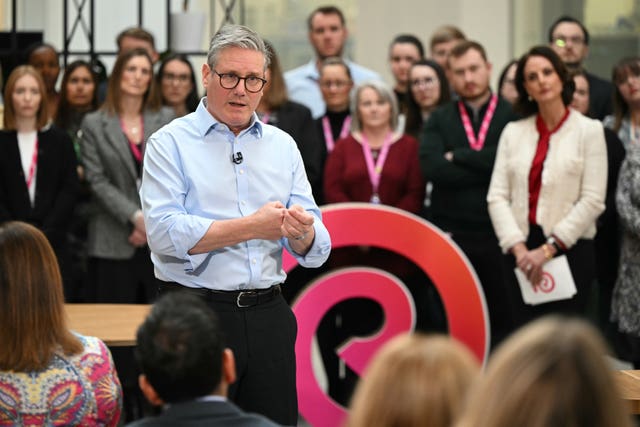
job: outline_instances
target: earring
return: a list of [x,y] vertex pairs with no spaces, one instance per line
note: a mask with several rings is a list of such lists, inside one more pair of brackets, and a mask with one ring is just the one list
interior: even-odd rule
[[532,99],[531,95],[528,95],[527,99],[529,100],[527,101],[531,101],[529,102],[533,101],[533,97]]

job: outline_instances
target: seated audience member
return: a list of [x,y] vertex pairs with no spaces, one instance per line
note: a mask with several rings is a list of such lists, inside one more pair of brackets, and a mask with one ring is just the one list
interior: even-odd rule
[[38,43],[30,47],[27,52],[27,63],[37,69],[41,74],[45,83],[47,98],[47,110],[49,119],[53,119],[56,115],[60,96],[55,87],[60,73],[60,69],[58,53],[52,45],[44,43]]
[[40,73],[33,66],[23,65],[15,68],[9,76],[5,89],[5,99],[4,130],[0,132],[0,221],[15,220],[28,222],[43,231],[54,249],[62,271],[66,295],[70,281],[69,254],[66,239],[78,192],[77,163],[71,140],[65,132],[48,124],[47,95],[44,82]]
[[419,138],[424,124],[436,108],[450,101],[450,92],[445,73],[438,63],[430,59],[423,59],[414,63],[410,69],[409,74],[409,97],[407,98],[406,121],[405,132],[417,139]]
[[515,86],[515,78],[518,60],[512,60],[505,66],[500,75],[498,83],[498,95],[503,99],[513,105],[517,101],[518,95],[517,90]]
[[415,36],[410,34],[402,34],[395,37],[391,43],[389,49],[389,59],[391,71],[395,81],[393,89],[398,101],[399,107],[401,113],[405,113],[405,105],[408,97],[409,81],[409,71],[413,63],[424,58],[424,48],[421,41]]
[[62,288],[62,281],[55,254],[44,235],[37,228],[22,222],[5,222],[0,227],[0,337],[0,425],[27,426],[45,425],[86,426],[118,426],[121,408],[121,393],[120,384],[108,348],[97,338],[72,333],[67,327]]
[[457,43],[466,39],[465,34],[457,27],[450,25],[445,25],[440,27],[433,32],[430,41],[430,57],[435,61],[446,71],[448,67],[447,60],[450,52]]
[[613,427],[631,427],[627,408],[620,397],[610,368],[605,357],[608,352],[604,342],[595,329],[587,323],[581,320],[552,316],[537,320],[518,331],[500,346],[490,359],[485,375],[481,377],[469,395],[469,403],[456,427]]
[[[572,17],[564,15],[558,18],[549,28],[548,37],[549,46],[557,53],[570,71],[575,71],[584,69],[584,62],[588,55],[590,38],[589,33],[583,23]],[[590,102],[589,117],[602,120],[612,112],[612,94],[613,90],[612,83],[586,71],[585,74],[589,83]]]
[[321,142],[315,128],[313,119],[310,111],[306,106],[290,100],[287,94],[287,90],[278,56],[271,42],[265,41],[265,45],[269,53],[270,59],[265,75],[266,83],[263,88],[263,93],[256,111],[262,122],[278,127],[288,133],[294,140],[301,154],[308,179],[313,188],[320,186],[322,150]]
[[141,368],[140,387],[148,401],[154,405],[165,405],[163,413],[156,417],[148,418],[129,424],[136,427],[167,426],[223,426],[268,427],[277,425],[262,416],[246,413],[226,399],[228,385],[236,380],[234,353],[223,345],[223,333],[216,315],[199,297],[186,293],[174,292],[160,298],[143,324],[138,330],[137,337],[136,357]]
[[195,111],[200,100],[197,91],[197,86],[193,66],[187,57],[182,54],[173,54],[162,60],[156,76],[156,83],[161,95],[162,104],[173,108],[177,118]]
[[337,141],[348,136],[350,131],[351,119],[349,104],[351,91],[353,87],[353,81],[351,77],[350,70],[346,63],[340,57],[330,57],[322,61],[319,70],[319,83],[326,108],[325,114],[320,118],[316,120],[317,130],[322,137],[321,148],[321,175],[322,179],[317,186],[313,188],[314,197],[319,205],[324,204],[324,197],[322,188],[324,168],[327,156],[332,152]]
[[[605,210],[596,221],[597,232],[594,240],[596,259],[596,271],[598,283],[597,316],[598,324],[603,332],[610,336],[611,325],[609,321],[612,293],[618,274],[618,267],[620,255],[621,233],[615,199],[619,173],[621,165],[625,157],[625,149],[617,135],[610,129],[605,127],[604,132],[607,151],[607,185],[605,199]],[[583,70],[572,73],[575,86],[571,107],[584,115],[589,115],[589,82]]]
[[[309,40],[315,52],[315,58],[311,59],[308,63],[286,72],[284,76],[290,99],[303,104],[311,110],[314,119],[319,117],[325,112],[325,106],[318,83],[320,63],[326,58],[335,56],[342,57],[344,53],[344,49],[348,35],[344,14],[338,7],[332,5],[317,8],[309,16],[307,22]],[[345,59],[349,67],[353,81],[357,84],[364,81],[373,79],[380,80],[379,74],[353,62]]]
[[66,67],[62,80],[60,94],[60,100],[54,123],[57,127],[67,132],[73,143],[76,156],[78,161],[77,172],[80,183],[80,189],[72,218],[67,240],[69,251],[71,255],[71,283],[67,285],[68,292],[67,297],[67,302],[81,302],[87,296],[83,294],[87,283],[87,244],[88,224],[91,202],[91,192],[88,183],[85,178],[84,169],[81,165],[80,132],[81,123],[85,115],[97,109],[97,89],[98,85],[97,76],[93,71],[91,64],[85,61],[78,60],[71,63]]
[[604,126],[612,129],[618,136],[622,142],[626,150],[630,150],[634,148],[640,147],[640,56],[622,58],[614,67],[612,73],[612,79],[615,84],[615,90],[613,94],[614,110],[613,115],[607,116],[604,121]]
[[480,365],[473,355],[465,346],[451,338],[445,336],[412,334],[398,336],[385,344],[374,356],[360,380],[352,400],[346,427],[394,426],[413,427],[427,426],[432,427],[451,427],[460,414],[465,403],[467,394],[479,372]]

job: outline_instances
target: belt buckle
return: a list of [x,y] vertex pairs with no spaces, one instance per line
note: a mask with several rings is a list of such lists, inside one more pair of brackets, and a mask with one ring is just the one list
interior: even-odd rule
[[238,294],[236,301],[237,306],[240,308],[244,308],[253,306],[256,303],[250,304],[243,304],[241,303],[241,299],[244,295],[248,296],[252,295],[257,296],[257,292],[255,291],[243,291]]

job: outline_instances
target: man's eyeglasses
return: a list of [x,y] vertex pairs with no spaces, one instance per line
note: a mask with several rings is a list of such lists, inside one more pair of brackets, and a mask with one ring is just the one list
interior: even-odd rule
[[562,48],[565,47],[569,42],[573,45],[582,45],[585,41],[584,37],[579,36],[575,36],[569,37],[560,36],[553,39],[553,43],[557,46]]
[[171,82],[175,82],[183,84],[187,83],[190,79],[190,75],[188,74],[180,74],[166,73],[161,77],[165,80]]
[[231,73],[219,73],[213,69],[212,72],[219,76],[220,81],[220,85],[225,89],[232,89],[236,88],[240,81],[240,80],[244,80],[244,85],[245,89],[249,92],[254,93],[260,92],[268,80],[255,76],[241,77],[235,74]]
[[337,88],[337,89],[341,89],[349,85],[350,85],[351,81],[337,80],[335,81],[320,81],[319,85],[324,88],[329,89],[333,86]]
[[414,87],[418,87],[423,86],[427,88],[430,88],[435,86],[438,82],[438,80],[434,78],[430,77],[429,77],[424,78],[411,80],[411,86]]

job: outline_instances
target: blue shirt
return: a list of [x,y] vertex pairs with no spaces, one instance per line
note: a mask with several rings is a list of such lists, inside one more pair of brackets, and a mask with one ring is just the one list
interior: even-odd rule
[[[217,121],[206,108],[205,97],[195,112],[175,120],[152,135],[146,146],[142,184],[140,192],[148,239],[156,275],[160,280],[177,282],[186,286],[225,290],[266,288],[284,281],[286,275],[282,267],[282,249],[287,249],[303,267],[319,267],[329,256],[331,244],[329,233],[321,221],[321,214],[312,196],[311,188],[306,176],[301,156],[293,139],[279,128],[261,123],[254,112],[250,126],[235,136],[225,124]],[[287,208],[297,203],[314,216],[315,239],[306,256],[301,256],[292,251],[286,238],[275,241],[255,239],[202,254],[189,255],[188,251],[203,237],[214,221],[249,216],[265,204],[280,200]],[[232,161],[233,153],[242,153],[243,160],[239,165]]]
[[[326,110],[326,106],[318,82],[320,76],[314,59],[308,63],[299,67],[286,72],[284,76],[290,100],[300,103],[308,107],[311,110],[314,120],[324,115]],[[350,70],[353,82],[356,85],[368,80],[381,80],[380,74],[350,61],[344,60]]]

